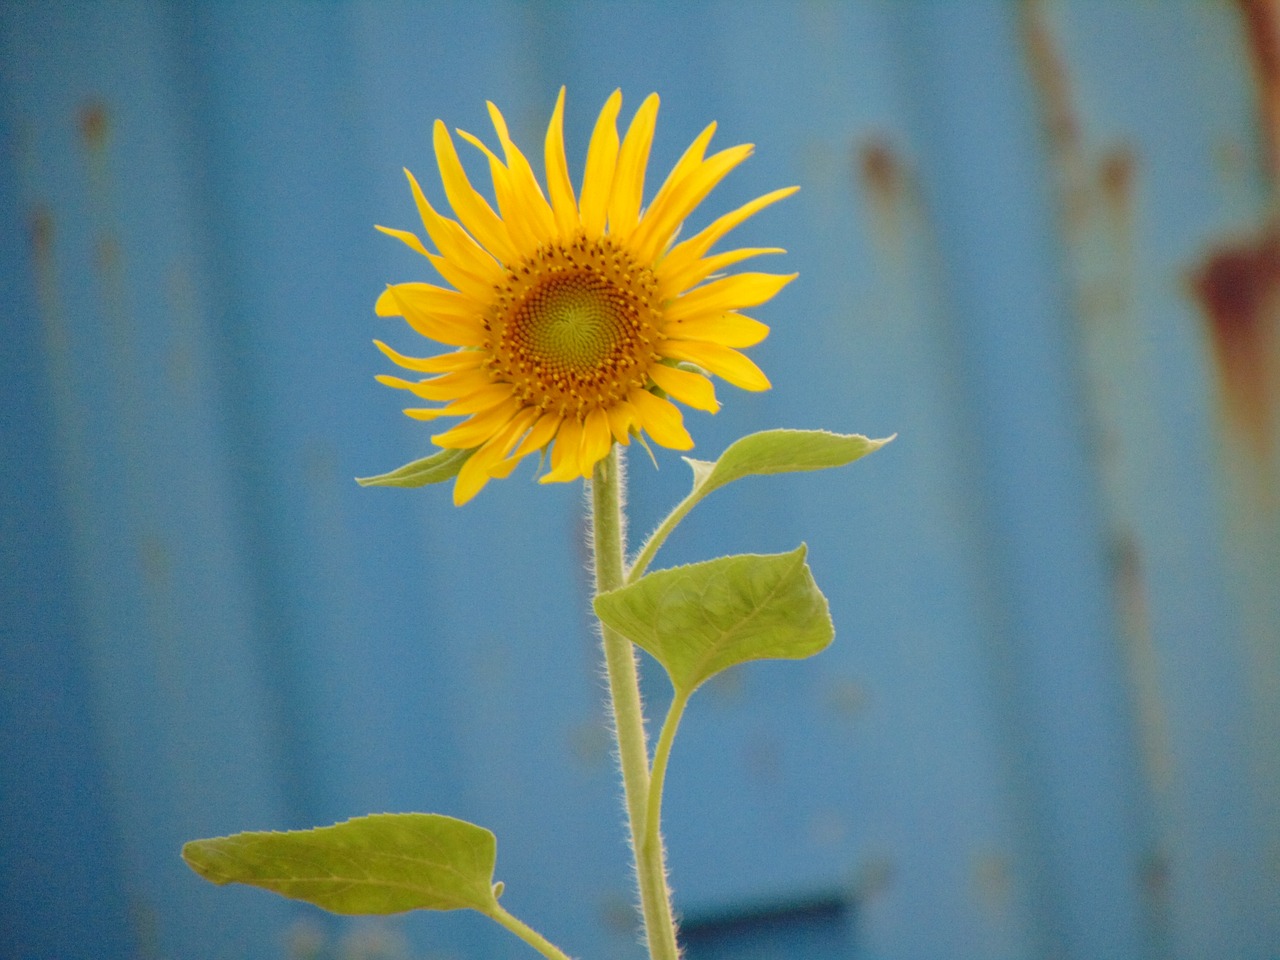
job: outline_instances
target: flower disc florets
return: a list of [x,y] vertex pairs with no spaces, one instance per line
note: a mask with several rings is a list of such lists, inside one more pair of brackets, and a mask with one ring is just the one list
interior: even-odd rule
[[434,254],[411,232],[381,228],[428,258],[450,287],[416,283],[392,284],[377,301],[378,315],[403,317],[418,333],[456,349],[427,359],[404,356],[378,341],[379,348],[402,368],[433,375],[416,381],[380,375],[382,382],[444,406],[410,408],[404,412],[422,421],[455,415],[463,421],[432,439],[440,447],[470,452],[456,479],[454,498],[459,504],[473,497],[492,477],[506,476],[527,454],[550,451],[551,467],[543,483],[587,477],[613,445],[644,434],[663,446],[685,450],[693,445],[674,400],[712,413],[718,409],[710,374],[750,391],[768,389],[768,379],[740,350],[762,341],[769,328],[738,311],[765,302],[795,276],[758,273],[719,275],[724,269],[755,255],[784,252],[776,248],[747,248],[706,255],[735,225],[796,189],[775,190],[723,216],[684,241],[674,243],[681,224],[722,178],[752,153],[748,144],[705,155],[716,125],[709,125],[686,151],[645,210],[641,210],[645,171],[659,104],[656,94],[645,99],[621,141],[616,128],[621,92],[611,95],[594,126],[579,196],[575,196],[563,148],[563,89],[545,138],[545,194],[528,161],[511,140],[500,111],[488,104],[504,158],[467,133],[458,133],[485,154],[493,181],[497,210],[470,185],[445,126],[437,120],[433,136],[443,187],[458,220],[437,214],[410,174],[411,187]]
[[571,244],[543,247],[516,269],[510,270],[485,323],[491,335],[483,348],[490,356],[483,364],[495,381],[509,382],[516,398],[541,410],[584,419],[593,411],[622,403],[631,389],[645,387],[651,367],[661,359],[655,349],[662,317],[658,302],[658,282],[652,271],[635,263],[628,251],[617,249],[607,237],[591,241],[580,235]]

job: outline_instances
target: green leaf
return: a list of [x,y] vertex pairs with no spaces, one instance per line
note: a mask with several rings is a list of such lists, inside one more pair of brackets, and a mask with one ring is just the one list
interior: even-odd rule
[[466,450],[444,449],[428,457],[414,461],[383,475],[364,478],[356,478],[356,482],[363,486],[418,487],[448,481],[455,477],[475,450]]
[[327,827],[287,832],[250,832],[189,842],[182,849],[183,858],[196,873],[216,884],[238,882],[256,886],[342,914],[392,914],[416,909],[449,910],[472,908],[488,915],[499,909],[492,878],[496,857],[496,839],[489,830],[442,814],[372,814]]
[[600,619],[654,656],[666,669],[677,692],[687,695],[716,673],[736,664],[759,659],[799,659],[814,655],[829,646],[834,634],[826,600],[816,585],[805,559],[806,546],[784,554],[731,556],[648,574],[630,585],[597,596],[594,607]]
[[818,470],[846,465],[884,446],[897,436],[874,440],[861,435],[842,435],[825,431],[778,429],[751,434],[736,441],[714,462],[684,458],[694,472],[693,489],[657,527],[635,559],[629,578],[634,581],[644,573],[657,551],[679,523],[707,494],[733,481],[747,476]]
[[887,444],[895,437],[874,440],[861,435],[842,435],[826,431],[777,429],[748,435],[735,442],[713,463],[685,458],[695,473],[695,489],[700,497],[735,480],[748,476],[819,470],[847,465]]

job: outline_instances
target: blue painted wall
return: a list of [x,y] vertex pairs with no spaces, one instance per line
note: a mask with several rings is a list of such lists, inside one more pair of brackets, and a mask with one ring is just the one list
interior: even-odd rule
[[[719,143],[756,142],[756,154],[711,198],[707,219],[767,190],[798,182],[802,193],[741,228],[743,244],[782,245],[800,278],[763,311],[774,333],[754,354],[775,384],[761,396],[722,389],[723,412],[687,418],[705,458],[745,431],[783,425],[900,436],[853,469],[717,492],[664,551],[664,564],[807,542],[839,634],[820,659],[739,668],[695,699],[675,749],[666,808],[673,879],[693,958],[1270,958],[1280,954],[1280,248],[1271,216],[1280,175],[1280,80],[1265,69],[1279,16],[1269,2],[1025,3],[6,3],[0,6],[0,472],[0,954],[22,957],[527,957],[527,947],[465,914],[350,923],[257,892],[204,885],[177,858],[183,840],[247,829],[302,827],[378,810],[438,810],[494,828],[507,906],[580,957],[640,957],[588,601],[579,491],[512,478],[457,511],[444,491],[361,490],[351,481],[426,453],[428,430],[401,417],[371,338],[414,344],[371,306],[386,282],[429,279],[421,260],[370,228],[414,224],[404,165],[439,199],[428,134],[433,119],[485,134],[485,98],[503,107],[518,142],[539,143],[558,87],[568,86],[567,143],[580,158],[599,104],[619,85],[632,108],[652,89],[664,98],[651,167],[664,170],[712,118]],[[633,530],[647,530],[687,487],[683,463],[631,461]],[[658,670],[645,681],[655,711],[667,696]]]

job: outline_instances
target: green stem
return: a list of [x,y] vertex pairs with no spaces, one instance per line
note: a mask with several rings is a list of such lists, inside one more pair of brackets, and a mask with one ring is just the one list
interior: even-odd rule
[[[628,818],[647,941],[651,960],[679,960],[662,844],[646,841],[648,797],[650,787],[648,752],[635,651],[630,640],[601,623],[603,645]],[[623,479],[617,446],[596,466],[591,484],[592,506],[592,528],[597,594],[620,588],[625,582],[624,560]]]
[[488,916],[526,942],[536,950],[552,960],[570,960],[567,954],[551,943],[547,939],[511,914],[500,905],[495,903],[493,910],[487,913]]
[[642,576],[658,550],[670,533],[697,503],[701,498],[701,493],[695,486],[694,490],[682,500],[662,522],[645,543],[626,576],[626,584],[633,583]]
[[666,771],[672,744],[689,698],[690,693],[676,691],[661,729],[653,760],[649,789],[643,842],[647,848],[654,847],[661,849],[662,840],[660,831],[662,798]]

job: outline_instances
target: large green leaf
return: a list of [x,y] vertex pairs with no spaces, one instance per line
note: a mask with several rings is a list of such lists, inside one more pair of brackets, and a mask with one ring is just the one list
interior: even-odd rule
[[799,659],[819,653],[835,636],[826,600],[816,585],[805,560],[807,548],[803,545],[785,554],[731,556],[648,574],[629,585],[596,597],[595,610],[602,621],[648,651],[665,667],[677,691],[686,695],[716,673],[745,661],[774,658]]
[[638,554],[630,575],[633,580],[642,576],[656,552],[682,519],[709,493],[734,481],[749,476],[820,470],[849,464],[879,449],[895,438],[871,439],[859,434],[847,435],[815,430],[776,429],[751,434],[736,441],[714,462],[684,458],[694,472],[694,484],[692,490],[659,525]]
[[412,462],[383,475],[356,479],[363,486],[376,486],[418,487],[447,481],[456,477],[461,468],[474,452],[474,450],[466,450],[444,449],[428,457]]
[[256,886],[342,914],[392,914],[416,909],[447,910],[471,908],[490,915],[498,908],[492,877],[496,858],[496,839],[489,830],[442,814],[372,814],[327,827],[287,832],[250,832],[189,842],[182,849],[183,858],[196,873],[217,884],[237,882]]

